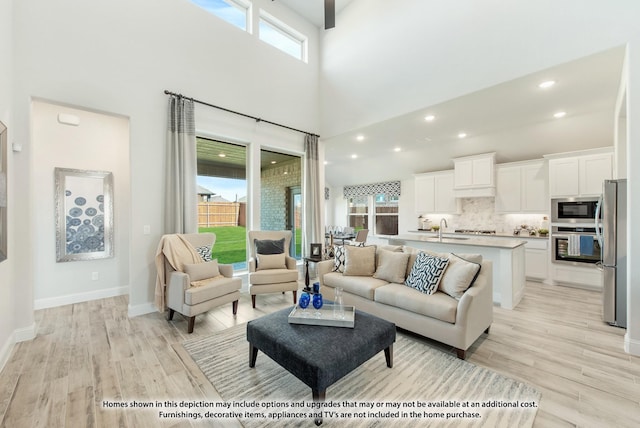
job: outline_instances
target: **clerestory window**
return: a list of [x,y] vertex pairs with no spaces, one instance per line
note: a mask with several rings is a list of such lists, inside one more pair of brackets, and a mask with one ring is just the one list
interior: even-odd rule
[[307,62],[307,37],[288,26],[262,10],[261,9],[259,20],[259,39],[302,61]]
[[251,3],[243,0],[189,0],[193,3],[229,23],[243,30],[244,31],[251,32],[251,12]]

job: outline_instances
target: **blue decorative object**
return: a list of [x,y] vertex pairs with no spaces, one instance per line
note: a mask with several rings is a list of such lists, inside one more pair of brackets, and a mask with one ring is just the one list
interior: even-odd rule
[[323,305],[323,301],[322,294],[318,293],[317,293],[313,295],[313,297],[312,302],[313,306],[316,310],[316,316],[319,316],[319,310]]
[[302,309],[306,309],[309,305],[311,300],[310,296],[307,292],[303,292],[300,297],[299,300],[299,305]]
[[318,294],[320,291],[320,283],[318,282],[314,282],[313,285],[313,292],[314,294]]
[[310,295],[306,292],[302,292],[302,293],[299,299],[299,305],[301,309],[302,307],[302,316],[304,317],[308,317],[307,308],[309,306],[311,299]]

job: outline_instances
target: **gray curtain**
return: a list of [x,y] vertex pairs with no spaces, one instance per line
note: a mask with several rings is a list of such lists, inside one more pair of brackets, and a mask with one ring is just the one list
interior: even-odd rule
[[324,238],[321,228],[321,203],[324,196],[324,186],[320,186],[319,171],[318,144],[318,136],[307,134],[305,137],[305,164],[303,180],[304,188],[304,218],[303,229],[302,252],[304,256],[309,256],[310,243],[320,243],[324,242]]
[[194,106],[193,101],[184,97],[171,95],[168,104],[168,118],[166,156],[165,187],[164,233],[197,233],[197,196],[196,181],[197,169]]

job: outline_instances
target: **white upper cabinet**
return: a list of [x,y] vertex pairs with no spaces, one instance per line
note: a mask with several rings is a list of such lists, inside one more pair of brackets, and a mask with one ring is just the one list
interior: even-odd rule
[[549,209],[549,202],[547,180],[547,171],[546,162],[542,160],[531,161],[496,165],[496,185],[495,208],[497,213],[547,213]]
[[549,156],[549,197],[565,197],[596,196],[602,194],[602,184],[605,179],[611,179],[613,170],[613,153],[608,149],[603,152],[580,155],[573,154],[566,157],[557,157]]
[[458,213],[460,209],[460,203],[455,197],[453,192],[454,182],[454,171],[437,172],[420,174],[415,175],[415,201],[416,213],[420,214],[437,213],[447,213],[451,214]]
[[488,153],[486,154],[462,157],[453,159],[454,163],[454,188],[457,197],[470,197],[495,196],[495,153]]

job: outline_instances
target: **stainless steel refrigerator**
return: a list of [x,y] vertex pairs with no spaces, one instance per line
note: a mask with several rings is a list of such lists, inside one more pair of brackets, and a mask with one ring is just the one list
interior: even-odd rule
[[[605,180],[603,184],[603,193],[600,208],[602,230],[599,236],[601,251],[601,266],[603,270],[603,315],[604,321],[612,325],[626,328],[627,324],[627,242],[627,182],[625,178],[618,180]],[[596,214],[596,224],[598,219]]]

